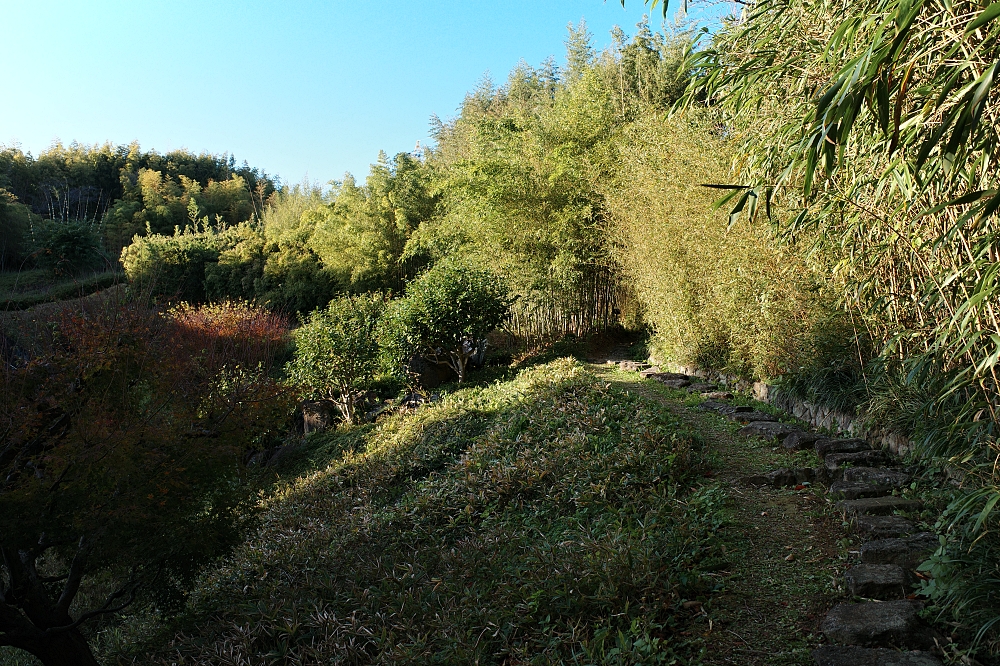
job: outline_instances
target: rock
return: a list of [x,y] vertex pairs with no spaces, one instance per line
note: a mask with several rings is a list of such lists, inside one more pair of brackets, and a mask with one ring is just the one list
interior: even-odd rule
[[661,379],[657,377],[656,379],[666,386],[670,388],[681,389],[689,386],[691,382],[685,379]]
[[917,510],[921,507],[921,502],[892,496],[850,500],[845,500],[837,503],[837,508],[847,516],[867,515],[871,516],[892,514],[897,511],[907,512]]
[[824,458],[829,454],[836,453],[856,453],[873,449],[866,441],[859,439],[843,439],[819,438],[813,442],[816,453],[819,457]]
[[892,488],[885,486],[881,486],[864,483],[852,483],[845,481],[837,481],[830,485],[828,493],[832,496],[850,500],[879,497],[891,494]]
[[701,393],[713,391],[718,387],[714,384],[703,382],[694,382],[689,385],[686,389],[690,393]]
[[831,480],[829,471],[823,466],[813,468],[814,476],[814,480],[819,482],[826,483],[830,483]]
[[747,423],[769,421],[777,421],[777,417],[765,413],[754,411],[741,411],[729,413],[719,411],[729,420]]
[[795,426],[774,421],[757,421],[750,423],[739,430],[737,434],[748,437],[754,436],[763,438],[769,440],[784,440],[788,435],[801,430]]
[[721,391],[713,391],[711,392],[701,393],[701,397],[705,398],[709,400],[728,400],[734,397],[732,393]]
[[916,651],[902,652],[881,648],[872,649],[853,646],[837,646],[827,645],[814,650],[812,654],[816,666],[942,666],[942,662],[929,653]]
[[886,600],[891,599],[902,599],[907,595],[915,582],[915,576],[908,570],[896,564],[863,564],[854,566],[845,573],[845,582],[851,595],[874,599]]
[[870,602],[853,604],[843,603],[837,605],[828,613],[821,626],[823,632],[830,641],[837,644],[870,647],[929,647],[928,643],[933,644],[930,634],[920,621],[917,614],[921,606],[918,602],[906,600]]
[[855,532],[873,539],[883,539],[896,538],[911,535],[917,531],[915,525],[910,521],[898,516],[886,516],[858,515],[853,520],[853,525]]
[[630,371],[641,371],[651,368],[650,364],[641,362],[631,361],[626,360],[619,363],[619,368],[623,370]]
[[888,460],[887,455],[881,451],[864,451],[853,453],[833,453],[827,454],[824,458],[826,468],[832,472],[840,472],[842,476],[842,469],[848,466],[865,466],[872,467],[884,465]]
[[782,443],[786,449],[795,450],[802,450],[812,448],[814,443],[819,439],[824,438],[824,436],[818,433],[811,433],[799,430],[791,433],[785,437]]
[[731,420],[743,422],[747,423],[757,421],[777,421],[777,418],[772,415],[756,411],[750,406],[737,405],[709,400],[704,402],[697,406],[698,409],[705,411],[714,411]]
[[771,480],[767,474],[760,474],[741,478],[741,483],[748,486],[759,487],[771,485]]
[[659,381],[682,380],[688,381],[689,380],[688,376],[679,373],[663,372],[647,372],[639,374],[644,378]]
[[902,469],[866,467],[853,467],[844,470],[844,481],[849,483],[868,484],[898,488],[908,484],[912,476]]
[[748,406],[734,405],[726,403],[709,400],[700,404],[697,408],[704,411],[714,411],[723,414],[729,414],[739,412],[752,412],[753,408]]
[[812,468],[797,468],[791,469],[783,468],[767,473],[743,478],[742,481],[745,485],[758,486],[786,487],[814,481],[815,479],[815,470]]
[[862,563],[875,565],[884,564],[895,564],[910,570],[916,569],[940,546],[938,536],[932,533],[924,532],[905,538],[890,538],[871,541],[865,543],[861,546],[860,553]]
[[822,477],[818,476],[817,473],[818,468],[795,468],[791,471],[795,474],[796,485],[816,481],[823,481]]

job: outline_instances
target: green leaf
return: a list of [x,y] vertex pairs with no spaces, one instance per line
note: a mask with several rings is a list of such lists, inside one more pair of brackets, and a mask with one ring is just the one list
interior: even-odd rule
[[994,20],[1000,15],[1000,2],[993,2],[982,11],[976,19],[972,21],[966,29],[964,34],[968,34]]
[[731,229],[738,222],[740,215],[746,206],[752,190],[747,190],[741,197],[730,213],[728,229]]

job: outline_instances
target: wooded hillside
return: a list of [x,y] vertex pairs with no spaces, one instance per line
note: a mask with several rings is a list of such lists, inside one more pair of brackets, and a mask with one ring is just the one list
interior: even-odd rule
[[[122,330],[132,345],[124,370],[103,367],[77,319],[66,319],[44,337],[14,326],[3,340],[8,387],[4,427],[22,450],[0,449],[0,463],[17,467],[1,490],[31,499],[61,491],[50,460],[74,460],[90,436],[75,418],[86,409],[112,420],[119,409],[144,414],[143,428],[165,422],[206,451],[212,438],[228,445],[206,482],[178,473],[175,495],[216,507],[220,537],[206,552],[182,552],[189,564],[138,555],[131,571],[103,560],[98,569],[110,603],[132,590],[152,617],[170,605],[139,584],[177,602],[193,588],[195,572],[232,546],[253,485],[239,480],[248,460],[265,460],[282,432],[295,439],[293,420],[307,421],[302,402],[334,404],[345,424],[335,440],[388,409],[427,401],[428,366],[462,385],[480,368],[505,365],[544,344],[626,332],[643,335],[651,358],[775,384],[789,394],[893,431],[911,441],[913,461],[948,475],[940,500],[949,506],[934,529],[943,536],[919,592],[984,659],[1000,654],[997,561],[1000,482],[997,478],[1000,341],[1000,192],[996,153],[999,104],[994,82],[1000,56],[1000,4],[898,0],[871,3],[762,0],[745,5],[712,36],[655,33],[643,22],[632,37],[616,30],[611,48],[596,53],[584,24],[570,28],[564,64],[519,65],[499,84],[485,78],[466,96],[454,117],[433,120],[434,145],[418,153],[380,154],[363,181],[349,176],[328,186],[283,184],[229,157],[144,153],[137,147],[56,147],[35,159],[15,150],[0,151],[0,269],[9,274],[26,267],[67,275],[119,264],[128,278],[125,303],[139,304],[133,318],[93,317],[93,336],[110,346]],[[446,401],[436,413],[461,412],[459,434],[477,442],[522,445],[517,417]],[[179,348],[198,335],[226,342],[211,359],[193,352],[191,385],[181,380],[178,366],[147,364],[142,329]],[[76,372],[85,386],[139,387],[122,407],[82,388],[73,409],[43,393]],[[373,448],[354,455],[341,449],[325,473],[335,480],[369,472],[397,487]],[[426,443],[399,421],[380,421],[364,446],[418,448]],[[222,568],[198,590],[198,614],[228,594],[222,581],[242,575]],[[66,525],[67,538],[51,551],[67,567],[91,547]],[[263,395],[284,408],[233,425]],[[569,366],[552,366],[562,386],[580,389]],[[12,552],[47,532],[41,522],[27,529]],[[169,389],[161,411],[146,411],[159,385]],[[417,654],[419,623],[399,630]],[[355,568],[350,549],[364,547],[345,538],[340,560]],[[181,510],[164,530],[200,520]],[[451,451],[450,425],[430,448]],[[511,638],[510,654],[529,655],[534,648]],[[47,423],[20,418],[30,408],[52,417]],[[447,496],[448,519],[458,521],[462,509]],[[412,506],[365,497],[366,506]],[[568,399],[530,386],[547,401]],[[95,491],[79,480],[88,508]],[[9,567],[3,589],[18,587]],[[438,533],[413,519],[428,540]],[[393,427],[405,432],[405,445],[393,440]],[[51,422],[70,434],[52,438]],[[652,641],[644,624],[633,635]],[[243,549],[238,556],[266,569]]]

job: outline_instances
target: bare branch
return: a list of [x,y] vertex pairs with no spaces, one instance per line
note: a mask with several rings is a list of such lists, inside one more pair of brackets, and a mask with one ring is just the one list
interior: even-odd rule
[[[100,608],[81,614],[75,621],[68,625],[48,628],[42,633],[45,637],[74,630],[88,620],[101,615],[117,613],[129,606],[135,601],[138,582],[133,578],[121,588],[108,596]],[[115,601],[127,595],[127,599],[117,606],[113,605]]]
[[80,537],[76,553],[71,564],[66,583],[56,605],[59,611],[66,613],[68,610],[79,589],[85,570],[87,557],[89,550],[89,546],[84,537]]

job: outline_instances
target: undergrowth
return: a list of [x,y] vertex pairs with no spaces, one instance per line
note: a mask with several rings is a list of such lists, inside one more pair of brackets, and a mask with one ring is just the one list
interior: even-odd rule
[[264,517],[259,532],[226,563],[204,577],[167,639],[162,631],[144,647],[114,654],[118,663],[212,664],[397,663],[649,664],[694,663],[704,647],[682,602],[713,591],[711,572],[723,563],[717,539],[723,496],[719,488],[695,485],[703,463],[701,440],[653,400],[611,388],[569,358],[524,371],[510,381],[459,390],[413,414],[388,417],[375,426],[333,432],[322,445],[334,456],[324,468],[298,477],[264,500]]

